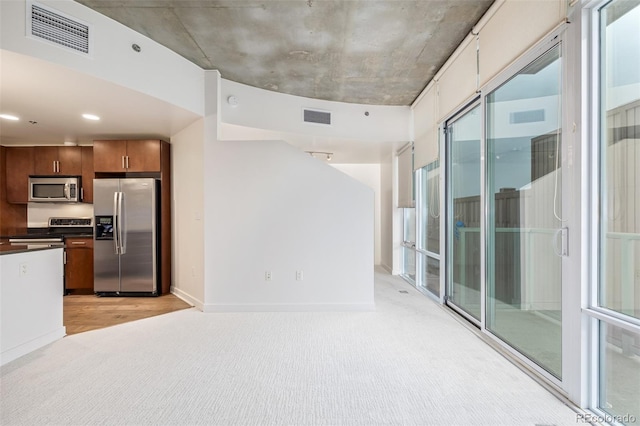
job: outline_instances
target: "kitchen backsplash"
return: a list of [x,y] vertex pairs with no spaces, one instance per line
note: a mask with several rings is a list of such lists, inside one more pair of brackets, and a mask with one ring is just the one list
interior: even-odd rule
[[27,207],[27,225],[29,228],[38,227],[47,227],[49,218],[52,217],[71,217],[76,218],[93,217],[93,204],[81,203],[67,204],[69,203],[29,203]]

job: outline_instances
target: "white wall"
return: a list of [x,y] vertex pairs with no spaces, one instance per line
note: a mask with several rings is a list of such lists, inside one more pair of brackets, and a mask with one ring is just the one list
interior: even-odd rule
[[391,156],[388,160],[380,164],[380,224],[381,230],[380,234],[381,248],[381,264],[387,271],[392,272],[393,268],[393,215],[396,210],[393,195],[393,170],[391,162]]
[[[376,142],[382,141],[395,142],[409,140],[409,126],[411,114],[409,106],[381,106],[333,102],[290,95],[265,90],[222,79],[221,86],[221,122],[255,128],[326,137],[346,138]],[[332,112],[332,125],[322,125],[303,122],[303,108]],[[236,96],[238,103],[235,107],[226,102],[230,95]],[[364,112],[370,112],[367,117]]]
[[[206,253],[205,311],[314,310],[357,310],[373,308],[374,224],[374,192],[355,180],[282,141],[251,141],[207,142],[207,178],[204,190],[213,203],[206,209],[207,235],[213,241]],[[272,281],[265,281],[265,271],[272,271]],[[303,281],[296,281],[296,271],[303,271]]]
[[380,202],[381,194],[381,164],[335,164],[331,163],[330,165],[374,190],[374,257],[375,265],[381,265],[382,261],[381,254],[381,206]]
[[51,249],[9,254],[3,253],[0,258],[0,366],[21,356],[61,338],[66,334],[63,324],[63,248]]
[[171,138],[172,162],[172,234],[173,248],[172,252],[173,272],[172,280],[173,284],[172,292],[202,310],[204,303],[204,255],[203,236],[204,228],[203,224],[204,206],[203,192],[204,180],[204,161],[203,157],[204,137],[204,120],[201,119]]

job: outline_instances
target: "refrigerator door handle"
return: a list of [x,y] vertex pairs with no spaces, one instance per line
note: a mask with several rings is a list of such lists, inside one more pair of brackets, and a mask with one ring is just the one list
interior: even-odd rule
[[116,255],[119,254],[119,245],[118,236],[120,224],[119,225],[118,208],[118,200],[119,202],[118,192],[114,192],[113,207],[113,232],[114,252]]
[[118,215],[120,221],[118,229],[119,237],[120,250],[120,254],[126,254],[126,230],[124,229],[126,226],[125,221],[124,223],[123,206],[125,201],[124,192],[119,192],[119,196]]

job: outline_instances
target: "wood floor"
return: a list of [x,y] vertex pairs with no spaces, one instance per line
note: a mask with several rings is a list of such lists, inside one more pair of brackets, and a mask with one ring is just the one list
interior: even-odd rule
[[67,334],[70,335],[142,319],[192,307],[172,294],[168,294],[157,297],[99,297],[91,295],[68,295],[63,298],[63,321]]

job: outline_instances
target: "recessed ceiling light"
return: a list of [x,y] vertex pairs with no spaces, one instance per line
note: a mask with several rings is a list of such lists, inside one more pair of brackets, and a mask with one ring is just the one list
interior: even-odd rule
[[6,114],[0,114],[0,118],[2,118],[8,120],[17,121],[20,119],[17,117],[12,115]]
[[82,117],[86,119],[96,121],[100,120],[100,117],[92,114],[82,114]]

